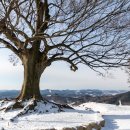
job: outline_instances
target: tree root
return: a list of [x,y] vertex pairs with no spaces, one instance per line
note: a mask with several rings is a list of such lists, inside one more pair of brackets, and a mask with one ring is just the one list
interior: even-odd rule
[[1,102],[2,104],[0,110],[0,111],[4,110],[2,111],[7,112],[13,110],[19,109],[21,111],[19,112],[18,112],[16,116],[10,119],[10,121],[14,121],[17,118],[27,114],[36,113],[40,114],[43,113],[51,113],[64,112],[66,108],[67,109],[74,109],[68,105],[57,104],[53,102],[48,101],[45,99],[39,100],[33,99],[29,99],[31,100],[26,100],[22,101],[16,100],[3,101]]
[[[1,102],[1,106],[4,106],[0,108],[0,111],[4,110],[4,112],[6,112],[10,110],[19,109],[23,108],[25,106],[23,106],[21,101],[11,100],[4,100]],[[5,106],[5,104],[6,104],[6,105]]]

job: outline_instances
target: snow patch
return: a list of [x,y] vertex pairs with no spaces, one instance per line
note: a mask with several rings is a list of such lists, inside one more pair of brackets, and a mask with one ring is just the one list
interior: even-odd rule
[[[10,122],[10,118],[11,119],[15,116],[22,111],[22,109],[16,110],[17,111],[13,110],[8,112],[0,112],[0,118],[4,118],[4,120],[0,120],[0,127],[5,129],[12,130],[16,129],[17,130],[25,130],[23,129],[30,130],[49,129],[56,128],[54,129],[60,130],[64,128],[76,128],[77,126],[88,125],[91,123],[95,123],[99,124],[103,119],[100,113],[97,113],[89,110],[85,110],[75,109],[77,110],[71,109],[64,109],[64,112],[58,112],[59,107],[58,109],[57,105],[54,104],[50,102],[45,103],[43,102],[37,102],[37,106],[34,109],[33,114],[31,114],[31,112],[25,115],[21,116],[17,118],[12,122]],[[34,101],[29,101],[31,102],[26,103],[27,106],[32,104],[33,102]],[[25,108],[27,107],[23,108],[23,109],[27,109]],[[43,113],[44,112],[46,113]]]
[[117,114],[115,115],[122,114],[124,115],[125,113],[126,115],[130,114],[130,106],[124,105],[126,106],[120,105],[105,104],[101,103],[89,102],[90,103],[85,103],[80,105],[74,108],[79,109],[85,110],[86,109],[90,109],[94,111],[99,112],[103,115],[110,114],[108,115],[115,114],[113,115]]
[[87,108],[91,109],[92,110],[100,112],[103,116],[103,117],[105,120],[105,127],[101,129],[104,130],[130,130],[130,106],[124,106],[120,104],[121,105],[117,105],[105,104],[101,103],[89,102],[90,103],[85,103],[80,105],[80,106],[77,107],[77,109],[84,110]]

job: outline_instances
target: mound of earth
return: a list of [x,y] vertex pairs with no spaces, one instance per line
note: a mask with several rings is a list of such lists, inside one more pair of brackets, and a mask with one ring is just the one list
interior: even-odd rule
[[14,100],[8,101],[10,100],[4,100],[0,102],[0,110],[1,108],[0,115],[0,127],[1,129],[5,129],[14,130],[14,129],[19,130],[24,130],[22,129],[31,130],[42,130],[40,129],[49,130],[74,130],[75,128],[78,130],[84,129],[88,130],[92,130],[94,128],[98,130],[100,130],[103,125],[104,121],[100,113],[95,112],[90,109],[86,110],[73,109],[73,108],[67,105],[62,105],[47,101],[41,100],[33,100],[33,99],[28,101],[28,100],[20,102]]
[[74,109],[68,105],[66,105],[56,104],[56,103],[45,100],[38,100],[32,99],[23,101],[19,100],[18,101],[14,99],[15,100],[6,100],[8,99],[0,101],[0,111],[5,112],[5,113],[10,112],[17,111],[17,114],[12,118],[9,120],[13,121],[14,119],[23,115],[25,115],[29,113],[34,113],[32,114],[37,113],[37,114],[44,113],[54,113],[63,112],[67,109]]

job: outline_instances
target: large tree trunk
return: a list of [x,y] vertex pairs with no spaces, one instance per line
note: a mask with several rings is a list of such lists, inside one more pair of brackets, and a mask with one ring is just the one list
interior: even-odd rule
[[20,100],[24,100],[32,98],[38,99],[42,99],[42,95],[41,97],[39,86],[41,74],[42,74],[45,68],[41,63],[39,63],[32,58],[33,57],[27,57],[29,58],[24,58],[23,62],[24,68],[24,81],[23,83],[21,92],[17,99]]
[[[47,58],[45,57],[44,56],[44,60],[39,60],[41,59],[38,53],[33,53],[33,55],[29,54],[31,53],[25,53],[27,54],[22,57],[22,61],[24,66],[24,80],[22,88],[20,95],[16,98],[15,102],[12,104],[7,105],[8,101],[9,103],[11,102],[6,100],[6,101],[1,104],[3,104],[1,108],[0,106],[0,110],[4,110],[5,112],[14,109],[21,109],[21,110],[17,115],[12,118],[11,117],[11,121],[14,121],[14,119],[25,114],[30,113],[30,110],[35,112],[42,113],[48,112],[48,105],[50,106],[51,104],[51,108],[55,108],[55,110],[53,111],[57,112],[64,111],[64,107],[66,109],[72,109],[70,106],[66,105],[62,105],[50,102],[42,98],[39,87],[40,79],[41,75],[45,69],[48,65],[48,63],[45,59]],[[44,111],[41,111],[41,107],[42,109]],[[29,100],[29,103],[26,101]],[[42,102],[43,105],[41,105]],[[40,105],[39,103],[40,102]]]

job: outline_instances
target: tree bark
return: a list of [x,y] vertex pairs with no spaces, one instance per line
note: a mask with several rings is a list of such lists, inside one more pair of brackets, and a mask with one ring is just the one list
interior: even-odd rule
[[40,95],[40,90],[39,86],[40,80],[41,75],[46,67],[42,67],[44,66],[42,64],[37,62],[38,61],[34,61],[37,60],[32,58],[33,57],[27,57],[29,58],[25,58],[23,59],[24,71],[24,79],[21,92],[20,95],[16,98],[19,100],[24,100],[33,98],[36,99],[41,100],[42,98],[41,93]]

